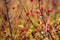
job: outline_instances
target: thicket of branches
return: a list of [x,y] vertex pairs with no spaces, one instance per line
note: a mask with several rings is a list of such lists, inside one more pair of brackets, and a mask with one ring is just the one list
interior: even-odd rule
[[60,0],[0,0],[0,40],[60,40]]

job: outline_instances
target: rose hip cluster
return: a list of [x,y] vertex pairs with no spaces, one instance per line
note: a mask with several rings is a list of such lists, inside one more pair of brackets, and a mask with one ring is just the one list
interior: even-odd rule
[[[35,13],[32,13],[30,11],[26,11],[26,16],[28,17],[26,19],[27,20],[27,23],[30,19],[29,19],[29,16],[31,14],[32,17],[34,17],[36,16],[39,15],[39,16],[43,16],[43,14],[39,11],[42,10],[43,11],[44,10],[44,7],[43,6],[40,7],[40,10],[36,10]],[[36,25],[33,26],[35,26],[35,28],[38,28],[38,27],[41,24],[42,21],[39,18]],[[49,32],[50,30],[49,28],[46,28],[46,32]],[[44,29],[45,28],[45,25],[42,24],[42,29]],[[33,31],[35,33],[39,31],[37,29]],[[49,8],[48,11],[50,13],[51,12],[51,9]],[[48,23],[47,25],[50,26],[50,23]],[[38,14],[36,15],[36,14]],[[31,0],[32,1],[32,0]],[[23,32],[24,32],[24,31]]]
[[[37,10],[35,11],[36,12],[31,14],[31,12],[30,11],[26,11],[26,16],[27,16],[26,20],[28,22],[30,20],[28,16],[31,14],[32,15],[32,17],[35,17],[36,16],[36,14],[40,16],[43,16],[43,14],[41,13],[41,11],[43,12],[44,11],[44,6],[40,6],[40,10]],[[38,25],[41,24],[42,21],[39,18],[36,25],[33,26],[35,26],[35,28],[38,28]],[[16,9],[16,6],[14,5],[12,6],[12,9]],[[50,31],[49,28],[46,28],[46,32],[49,32]],[[45,25],[42,25],[42,29],[44,29],[45,28]],[[51,12],[51,9],[49,8],[48,11],[50,13]],[[22,32],[24,32],[26,30],[22,29]],[[38,30],[34,30],[35,34]],[[50,23],[47,24],[48,26],[50,26]],[[30,0],[32,3],[34,0]],[[38,2],[42,1],[42,0],[38,0]],[[40,10],[42,10],[40,11]]]

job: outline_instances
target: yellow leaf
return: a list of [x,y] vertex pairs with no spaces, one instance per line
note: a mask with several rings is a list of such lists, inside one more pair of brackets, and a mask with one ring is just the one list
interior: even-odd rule
[[27,31],[26,34],[29,35],[30,33],[31,32]]
[[18,28],[23,28],[25,26],[21,25],[18,25]]
[[33,30],[31,29],[30,29],[25,33],[28,35],[30,35]]
[[18,34],[15,34],[15,38],[19,37],[18,36]]
[[31,32],[34,30],[30,29],[28,30]]
[[60,18],[59,18],[56,20],[60,22]]

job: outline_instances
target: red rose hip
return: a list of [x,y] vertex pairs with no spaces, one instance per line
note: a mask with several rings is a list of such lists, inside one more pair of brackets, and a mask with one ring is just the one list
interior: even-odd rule
[[36,14],[32,13],[32,17],[36,16],[34,15]]
[[40,8],[43,12],[44,8],[42,5]]
[[49,21],[47,25],[50,26],[50,25]]
[[40,20],[38,20],[38,24],[40,24]]
[[36,10],[36,13],[39,14],[41,12],[38,10]]
[[17,7],[14,5],[13,4],[12,9],[15,9]]
[[51,9],[49,7],[48,12],[51,12]]
[[30,2],[33,2],[35,0],[30,0]]
[[25,30],[23,27],[21,31],[24,32]]
[[39,32],[36,30],[34,30],[34,33]]
[[49,32],[50,31],[49,28],[46,28],[46,32]]
[[28,10],[26,13],[27,17],[30,13]]
[[26,19],[27,23],[29,20],[28,16]]
[[4,34],[6,34],[6,31],[3,31]]
[[38,2],[39,2],[43,0],[38,0]]
[[41,14],[40,12],[40,16],[44,16]]
[[42,26],[42,29],[46,28],[45,27],[44,23]]

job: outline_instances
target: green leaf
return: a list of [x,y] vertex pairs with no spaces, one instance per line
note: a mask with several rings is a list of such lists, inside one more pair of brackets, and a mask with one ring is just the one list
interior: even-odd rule
[[34,27],[35,26],[31,25],[31,29],[34,29]]
[[51,23],[52,24],[56,21],[54,20],[52,20]]

